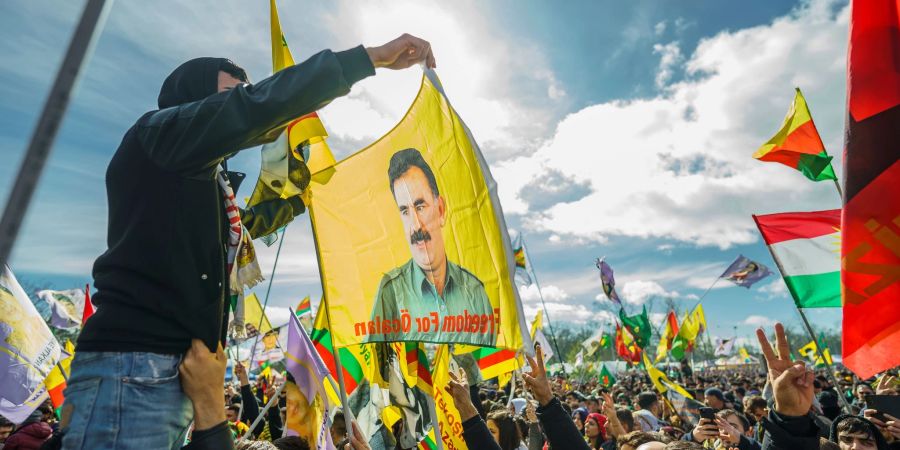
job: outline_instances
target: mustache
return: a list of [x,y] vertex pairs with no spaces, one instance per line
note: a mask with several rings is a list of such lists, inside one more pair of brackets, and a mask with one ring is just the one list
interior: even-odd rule
[[419,229],[412,233],[410,237],[410,242],[413,246],[421,242],[429,242],[431,239],[431,235],[427,231],[423,229]]

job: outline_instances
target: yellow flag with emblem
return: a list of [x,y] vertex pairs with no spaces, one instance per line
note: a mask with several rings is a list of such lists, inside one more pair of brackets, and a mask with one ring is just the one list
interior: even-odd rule
[[825,358],[825,362],[819,354],[818,347],[815,341],[810,341],[808,344],[798,349],[798,352],[809,361],[814,361],[814,365],[823,365],[827,362],[829,365],[833,362],[828,348],[825,348],[822,352]]
[[681,386],[671,380],[661,371],[651,364],[645,352],[643,355],[643,360],[644,366],[655,388],[662,394],[666,393],[670,389],[687,398],[693,398],[689,392]]
[[333,173],[326,183],[309,185],[312,201],[309,207],[335,345],[341,347],[370,342],[408,341],[465,344],[503,349],[530,349],[531,345],[514,280],[515,262],[494,181],[484,159],[468,128],[450,105],[434,70],[426,70],[416,97],[405,116],[387,135],[335,165]]

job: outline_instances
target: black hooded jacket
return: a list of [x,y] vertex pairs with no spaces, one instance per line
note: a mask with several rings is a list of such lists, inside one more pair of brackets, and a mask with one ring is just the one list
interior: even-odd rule
[[[225,264],[227,226],[222,193],[215,178],[216,168],[228,155],[275,139],[290,120],[321,108],[335,98],[347,94],[352,84],[374,73],[374,67],[362,46],[342,52],[322,51],[302,63],[283,70],[255,84],[239,86],[217,94],[218,71],[227,60],[216,58],[197,58],[182,65],[165,80],[158,101],[160,109],[144,114],[126,133],[110,163],[106,175],[108,199],[108,250],[95,261],[93,275],[97,292],[93,298],[98,310],[87,322],[78,340],[78,351],[106,351],[182,353],[189,347],[192,338],[202,339],[211,350],[224,339],[227,283]],[[268,234],[304,210],[302,203],[295,199],[290,202],[272,202],[242,213],[242,219],[253,237]]]

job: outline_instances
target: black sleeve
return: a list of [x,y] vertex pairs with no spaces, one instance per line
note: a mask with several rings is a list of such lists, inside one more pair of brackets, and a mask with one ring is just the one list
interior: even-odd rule
[[280,413],[280,408],[277,401],[269,409],[265,418],[268,421],[269,433],[273,441],[281,437],[284,431]]
[[[250,386],[251,385],[243,385],[240,389],[243,407],[242,408],[241,420],[248,426],[252,424],[259,415],[259,406],[255,396]],[[255,430],[249,430],[255,436],[262,432],[263,423],[259,423]]]
[[762,418],[762,424],[766,431],[762,446],[763,450],[818,450],[820,446],[818,434],[818,428],[809,416],[794,417],[781,415],[772,410],[767,417]]
[[484,421],[477,415],[463,422],[463,437],[467,447],[471,449],[488,450],[503,450],[496,442],[487,427]]
[[343,52],[322,51],[300,64],[284,69],[253,85],[239,85],[232,89],[212,95],[202,100],[164,109],[147,114],[138,121],[137,136],[150,159],[159,166],[169,170],[189,173],[213,166],[228,154],[274,140],[291,120],[320,109],[336,98],[347,94],[352,84],[374,73],[374,68],[364,48],[360,46]]
[[481,400],[479,396],[479,387],[476,385],[470,385],[469,389],[470,393],[470,397],[471,401],[479,415],[482,419],[486,419],[486,412],[483,407]]
[[186,446],[182,447],[182,450],[234,450],[231,432],[225,421],[224,421],[213,427],[205,430],[194,430],[191,437],[191,442]]
[[547,405],[537,407],[537,414],[541,425],[550,447],[554,449],[569,449],[574,450],[579,449],[590,450],[590,448],[576,428],[572,419],[566,414],[557,398],[553,398]]
[[756,441],[745,436],[741,435],[740,440],[737,446],[738,450],[761,450],[761,445]]
[[289,223],[297,216],[305,212],[305,206],[300,198],[296,197],[292,197],[287,199],[278,199],[260,203],[250,208],[240,210],[241,221],[250,233],[251,239],[255,239],[272,233],[283,226]]

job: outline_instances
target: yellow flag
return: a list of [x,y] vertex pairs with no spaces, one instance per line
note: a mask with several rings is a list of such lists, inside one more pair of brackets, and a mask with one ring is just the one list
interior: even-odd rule
[[[815,365],[824,365],[822,358],[818,353],[818,349],[817,345],[815,341],[810,341],[809,343],[802,347],[797,350],[803,356],[809,360],[814,362]],[[822,353],[823,353],[828,364],[832,364],[832,360],[829,349],[826,348]]]
[[671,381],[664,373],[651,364],[646,354],[643,354],[643,358],[644,366],[654,386],[660,394],[663,394],[670,389],[688,398],[693,398],[690,393],[681,386],[676,383]]
[[537,311],[536,315],[532,323],[530,334],[533,342],[534,338],[535,340],[536,331],[542,328],[542,321],[543,309]]
[[274,0],[270,0],[270,16],[271,28],[272,50],[273,72],[279,71],[283,69],[295,65],[294,61],[281,28],[276,5]]
[[244,298],[245,306],[245,325],[248,330],[248,334],[253,334],[252,330],[256,330],[261,336],[272,330],[271,324],[266,316],[260,303],[254,292]]
[[334,174],[326,184],[310,184],[312,200],[309,210],[319,250],[319,260],[335,345],[341,347],[368,342],[408,341],[463,344],[519,350],[530,340],[513,280],[515,263],[490,170],[469,131],[450,104],[433,70],[427,70],[418,94],[407,113],[389,133],[371,145],[336,164]]
[[467,447],[463,438],[462,420],[452,398],[446,390],[450,380],[449,374],[450,370],[450,352],[447,345],[441,345],[436,349],[433,378],[434,384],[434,402],[443,442],[446,448],[466,450]]
[[751,362],[752,359],[745,347],[740,347],[739,352],[740,355],[742,359],[746,362]]
[[691,312],[692,321],[698,328],[698,333],[702,333],[703,331],[707,329],[707,324],[702,304],[698,304],[692,313]]

